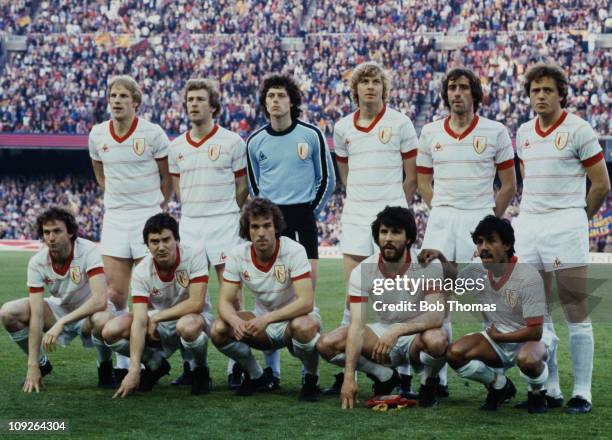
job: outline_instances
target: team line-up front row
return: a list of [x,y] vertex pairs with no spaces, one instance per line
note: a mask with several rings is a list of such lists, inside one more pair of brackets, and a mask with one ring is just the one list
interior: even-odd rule
[[[132,313],[114,317],[112,303],[107,299],[105,274],[97,244],[77,236],[78,226],[72,214],[61,208],[50,208],[37,218],[37,230],[45,245],[28,264],[29,298],[7,302],[1,309],[2,320],[12,339],[28,354],[28,369],[24,391],[40,391],[43,376],[50,373],[53,367],[44,353],[79,336],[85,346],[96,346],[99,388],[116,388],[112,364],[112,351],[130,356],[130,368],[113,397],[124,396],[135,390],[148,391],[171,369],[167,359],[179,349],[190,353],[194,362],[191,393],[204,395],[212,390],[207,361],[208,340],[246,372],[236,395],[246,395],[274,390],[274,378],[257,363],[251,349],[270,350],[285,347],[303,363],[303,376],[300,400],[317,401],[319,356],[346,369],[340,397],[344,408],[353,408],[358,390],[354,371],[364,371],[373,381],[374,395],[388,395],[401,383],[396,367],[408,364],[423,380],[417,397],[420,405],[427,408],[437,403],[438,373],[446,361],[459,375],[482,383],[489,389],[483,409],[494,410],[517,392],[504,370],[517,364],[529,386],[527,406],[529,412],[546,412],[547,349],[555,338],[542,327],[547,317],[543,280],[532,266],[518,264],[514,252],[514,232],[509,222],[490,215],[482,219],[471,236],[482,262],[466,268],[460,275],[486,283],[476,298],[495,307],[483,314],[486,330],[461,337],[450,345],[444,327],[447,293],[442,290],[386,291],[386,303],[423,302],[433,306],[397,310],[392,307],[372,313],[373,287],[376,281],[397,275],[434,280],[458,276],[441,251],[424,249],[416,258],[413,247],[417,230],[413,213],[404,207],[385,207],[371,225],[371,235],[380,250],[359,264],[350,276],[350,323],[321,336],[321,319],[316,306],[310,267],[304,246],[279,234],[286,226],[280,209],[267,199],[255,198],[246,204],[240,219],[240,235],[245,241],[228,253],[215,321],[207,292],[208,266],[205,250],[191,248],[180,243],[178,222],[167,213],[158,213],[147,220],[141,235],[150,252],[136,267],[131,280]],[[238,310],[234,305],[243,285],[255,295],[254,311]],[[52,297],[42,298],[45,285]]]

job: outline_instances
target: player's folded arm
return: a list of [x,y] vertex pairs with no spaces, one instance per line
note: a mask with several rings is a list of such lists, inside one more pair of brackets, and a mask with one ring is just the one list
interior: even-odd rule
[[427,311],[410,320],[409,322],[396,324],[398,330],[401,336],[409,335],[423,332],[432,329],[440,328],[443,324],[445,316],[446,302],[443,292],[437,291],[431,291],[426,293],[424,300],[427,304],[429,306]]
[[290,320],[302,316],[304,316],[312,312],[314,308],[314,293],[310,276],[310,271],[292,278],[294,291],[296,296],[295,300],[278,309],[267,314],[267,317],[270,323]]
[[238,317],[234,304],[239,297],[241,285],[241,281],[236,281],[229,279],[224,275],[219,294],[218,311],[219,317],[224,321],[231,324],[233,319]]

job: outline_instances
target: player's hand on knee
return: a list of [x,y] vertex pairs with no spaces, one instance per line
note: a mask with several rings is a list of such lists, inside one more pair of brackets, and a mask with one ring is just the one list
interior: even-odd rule
[[345,375],[345,379],[342,386],[340,394],[342,409],[352,409],[357,401],[357,396],[359,389],[357,384],[354,379],[354,374],[352,379]]
[[112,398],[120,397],[123,398],[125,397],[139,386],[140,378],[140,373],[130,370],[121,383],[121,384]]
[[268,322],[264,315],[253,319],[246,322],[246,327],[248,335],[253,336],[253,337],[259,334],[264,332],[268,325]]
[[385,364],[390,362],[389,354],[392,349],[396,344],[399,336],[394,333],[396,332],[388,331],[383,334],[380,338],[376,344],[373,349],[372,355],[372,359],[376,362],[380,364]]
[[24,381],[23,391],[27,393],[36,392],[38,393],[42,388],[44,386],[42,382],[42,375],[40,371],[40,366],[31,366],[33,367],[28,367],[28,369],[25,382]]
[[159,341],[159,335],[157,331],[157,322],[156,322],[149,318],[147,330],[147,335],[150,341]]
[[491,338],[494,341],[496,341],[498,337],[502,335],[502,334],[496,327],[494,323],[487,328],[487,333]]
[[233,326],[234,334],[236,340],[240,341],[246,338],[249,334],[247,326],[247,321],[241,320],[234,328]]
[[43,344],[43,348],[46,352],[50,352],[54,351],[58,339],[62,332],[63,332],[64,328],[63,324],[58,321],[49,330],[45,335],[42,342]]

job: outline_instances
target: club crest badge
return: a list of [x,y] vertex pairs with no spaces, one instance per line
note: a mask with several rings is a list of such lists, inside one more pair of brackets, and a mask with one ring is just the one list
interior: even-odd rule
[[528,140],[525,140],[524,145],[524,149],[528,149],[532,147],[531,146]]
[[250,281],[250,279],[251,279],[249,274],[248,271],[245,270],[242,275],[245,281]]
[[81,282],[82,278],[82,274],[79,266],[75,267],[71,267],[70,270],[70,277],[72,281],[74,284],[78,284]]
[[107,153],[111,150],[110,149],[107,144],[104,144],[101,149],[103,153]]
[[144,153],[145,149],[145,139],[143,138],[135,138],[133,141],[133,151],[139,156],[140,156]]
[[301,160],[305,160],[308,156],[309,150],[309,145],[306,143],[298,143],[297,146],[297,150],[298,156]]
[[384,144],[388,143],[391,139],[392,131],[391,127],[380,127],[378,133],[378,137],[380,141]]
[[506,302],[509,306],[513,308],[517,305],[518,301],[518,297],[517,293],[512,290],[509,289],[505,291],[505,296]]
[[154,287],[150,293],[150,296],[153,297],[159,297],[161,294],[160,290]]
[[556,134],[555,143],[555,147],[559,150],[561,150],[565,148],[567,144],[569,136],[569,132],[560,132]]
[[434,147],[434,151],[437,152],[442,151],[442,145],[438,142],[437,142]]
[[275,277],[279,283],[283,283],[286,281],[287,275],[285,265],[280,264],[282,265],[278,265],[274,266],[274,271]]
[[177,158],[177,162],[183,161],[184,159],[184,157],[182,153],[179,153],[178,157]]
[[180,271],[176,271],[175,275],[178,282],[180,286],[184,287],[182,288],[187,288],[189,284],[189,278],[186,271],[184,270],[178,270]]
[[220,145],[216,144],[214,145],[210,145],[208,149],[208,156],[211,161],[215,161],[219,158],[220,154]]
[[474,136],[473,141],[473,147],[475,151],[479,154],[483,153],[486,148],[486,146],[487,140],[485,136]]

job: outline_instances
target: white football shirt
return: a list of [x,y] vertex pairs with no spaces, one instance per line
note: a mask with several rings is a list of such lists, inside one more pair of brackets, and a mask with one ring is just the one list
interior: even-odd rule
[[168,158],[170,173],[180,178],[181,213],[190,217],[198,217],[211,216],[240,212],[236,201],[235,178],[246,175],[246,145],[240,136],[216,124],[211,132],[197,143],[193,140],[188,131],[172,141],[170,145]]
[[538,117],[521,125],[517,133],[517,153],[524,167],[523,190],[520,208],[522,212],[542,213],[557,209],[572,208],[584,208],[586,204],[586,169],[604,159],[603,153],[597,135],[587,122],[569,112],[564,112],[559,120],[545,132],[541,130]]
[[334,125],[334,145],[337,161],[348,163],[349,169],[345,203],[342,214],[342,224],[370,225],[378,213],[387,205],[407,207],[403,185],[403,160],[417,156],[417,136],[411,120],[403,114],[385,106],[377,117],[373,120],[369,127],[358,127],[359,110],[346,116]]
[[59,267],[52,260],[47,246],[43,246],[29,261],[27,273],[27,284],[30,294],[43,293],[46,285],[51,296],[49,300],[60,306],[68,313],[82,305],[90,296],[89,278],[99,274],[104,274],[104,270],[101,255],[95,243],[82,238],[76,238],[71,254],[63,266]]
[[424,126],[420,136],[417,160],[417,173],[433,175],[434,184],[432,206],[449,206],[460,209],[483,209],[495,207],[494,189],[493,184],[497,170],[503,170],[514,166],[514,151],[507,129],[500,123],[475,115],[471,123],[462,134],[457,134],[450,128],[450,117],[432,122]]
[[[188,289],[191,283],[208,283],[208,263],[204,249],[200,250],[183,246],[179,244],[177,248],[177,261],[167,277],[162,277],[152,256],[148,254],[135,268],[131,280],[131,294],[133,303],[149,303],[149,309],[160,311],[168,309],[187,299],[189,295]],[[203,313],[211,313],[211,304],[207,291]]]
[[255,296],[255,307],[258,315],[268,313],[278,309],[293,301],[295,297],[293,282],[305,278],[310,278],[310,264],[303,246],[287,237],[281,236],[278,240],[272,259],[266,264],[259,263],[251,242],[242,243],[231,250],[227,257],[223,278],[224,282],[246,285]]
[[121,209],[126,210],[159,207],[163,200],[163,195],[160,188],[161,180],[156,160],[162,160],[168,156],[168,150],[169,140],[162,128],[158,125],[136,117],[127,133],[121,138],[116,135],[112,120],[95,125],[89,135],[89,151],[91,159],[102,163],[104,167],[105,186],[104,203],[106,209]]

